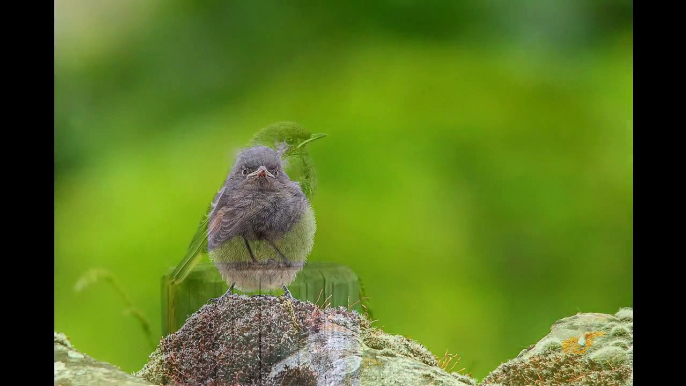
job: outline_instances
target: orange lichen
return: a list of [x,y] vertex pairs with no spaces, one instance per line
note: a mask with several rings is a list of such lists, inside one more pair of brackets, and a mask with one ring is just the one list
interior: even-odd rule
[[578,342],[580,337],[572,337],[567,339],[562,342],[562,348],[564,353],[573,354],[584,354],[592,345],[595,338],[600,336],[604,336],[606,334],[600,330],[595,332],[585,333],[585,343],[583,346]]
[[378,366],[382,366],[383,364],[384,363],[376,359],[376,357],[365,357],[362,362],[362,367],[371,366],[371,365]]

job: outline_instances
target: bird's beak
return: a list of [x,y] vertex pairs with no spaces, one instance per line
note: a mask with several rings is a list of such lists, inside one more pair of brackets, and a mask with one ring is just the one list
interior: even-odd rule
[[276,178],[273,174],[269,172],[265,166],[260,166],[257,170],[247,175],[246,177],[255,177],[253,176],[263,177],[267,176],[272,178]]
[[323,133],[315,133],[317,134],[312,134],[308,139],[300,143],[296,148],[298,148],[298,149],[309,143],[313,141],[327,136],[327,134]]

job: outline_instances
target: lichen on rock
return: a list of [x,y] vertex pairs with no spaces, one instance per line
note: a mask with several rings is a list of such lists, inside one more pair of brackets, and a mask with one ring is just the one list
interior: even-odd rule
[[522,351],[516,358],[501,365],[482,381],[482,385],[500,385],[504,386],[530,384],[555,386],[560,385],[581,386],[592,385],[625,386],[633,384],[633,310],[629,308],[622,308],[614,315],[591,313],[582,313],[559,320],[552,327],[550,333],[536,344]]
[[118,368],[110,364],[98,361],[84,354],[77,351],[72,345],[67,337],[63,333],[54,332],[54,385],[58,386],[79,386],[92,385],[115,386],[148,386],[152,384],[140,378],[133,376],[122,371]]

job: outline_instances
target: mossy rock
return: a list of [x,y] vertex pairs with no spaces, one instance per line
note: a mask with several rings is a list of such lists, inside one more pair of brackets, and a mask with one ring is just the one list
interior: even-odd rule
[[136,375],[158,385],[239,385],[280,386],[336,385],[385,386],[397,385],[476,386],[475,380],[465,375],[446,372],[432,353],[420,344],[404,337],[388,334],[371,326],[371,322],[364,316],[345,307],[327,307],[323,309],[313,303],[266,295],[249,296],[241,295],[229,295],[202,306],[178,331],[163,338],[148,362]]
[[[165,336],[178,330],[185,322],[188,317],[202,307],[209,299],[219,297],[226,293],[228,286],[214,265],[209,260],[196,265],[182,283],[174,285],[170,284],[169,278],[175,268],[171,268],[162,278],[162,332]],[[321,306],[325,302],[333,307],[342,306],[362,313],[361,290],[358,277],[349,267],[340,264],[319,262],[309,262],[297,276],[295,280],[288,288],[296,299],[313,302],[318,302]],[[245,294],[262,294],[281,295],[282,291],[254,292]]]
[[524,350],[514,359],[503,364],[487,376],[479,385],[515,386],[529,384],[544,386],[633,386],[633,310],[629,308],[622,308],[614,315],[595,313],[582,313],[559,320],[551,328],[551,332],[536,344]]

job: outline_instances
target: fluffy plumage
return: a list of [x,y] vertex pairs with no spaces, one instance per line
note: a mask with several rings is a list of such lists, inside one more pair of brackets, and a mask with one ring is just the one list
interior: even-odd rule
[[236,288],[245,291],[270,290],[289,285],[303,265],[312,249],[316,227],[313,211],[299,185],[291,180],[283,170],[279,153],[269,147],[259,146],[246,149],[241,152],[223,187],[215,197],[208,220],[208,251],[211,258],[229,285],[235,284]]
[[[283,168],[288,174],[291,180],[298,183],[302,191],[309,200],[312,196],[316,188],[316,175],[307,149],[312,141],[325,137],[325,134],[311,134],[295,123],[286,121],[269,125],[256,133],[250,141],[250,147],[267,146],[278,150],[281,155]],[[208,251],[208,229],[209,215],[213,208],[210,204],[200,223],[183,258],[172,274],[172,282],[179,283],[187,276],[203,254]]]

